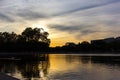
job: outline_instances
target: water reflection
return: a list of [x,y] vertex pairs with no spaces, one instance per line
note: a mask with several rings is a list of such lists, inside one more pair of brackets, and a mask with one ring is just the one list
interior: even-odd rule
[[[45,54],[44,59],[40,59],[40,55],[38,54],[39,55],[34,55],[34,57],[31,57],[29,55],[29,58],[26,57],[26,59],[28,59],[33,58],[31,60],[25,60],[25,55],[23,59],[24,60],[10,60],[4,61],[6,60],[0,60],[0,72],[7,73],[5,74],[11,75],[18,78],[22,80],[56,80],[54,79],[63,80],[120,80],[120,75],[119,77],[120,71],[120,56],[99,56],[101,55],[97,56],[83,55],[74,55],[56,54],[52,54],[46,55]],[[39,58],[39,59],[37,59],[35,58]],[[38,57],[35,57],[36,56]]]
[[[41,59],[35,59],[28,60],[26,59],[28,59],[27,56],[25,61],[25,59],[23,60],[0,60],[0,72],[5,73],[12,76],[16,77],[22,80],[33,80],[34,78],[36,79],[40,79],[44,77],[48,74],[49,64],[50,66],[49,61],[49,57],[48,55],[43,57],[47,58],[41,61]],[[35,56],[37,55],[34,55],[35,58],[36,58]],[[38,55],[37,57],[38,58]]]
[[59,55],[55,54],[57,55],[50,55],[50,64],[51,64],[49,73],[49,77],[53,79],[68,80],[120,80],[120,76],[117,74],[120,74],[120,56],[103,56],[99,55],[99,56],[81,55],[83,56],[79,55]]
[[100,64],[101,63],[106,65],[109,64],[112,66],[114,66],[114,64],[119,65],[120,63],[120,56],[92,56],[86,55],[88,56],[84,55],[86,56],[82,55],[83,56],[79,55],[66,55],[65,60],[66,58],[66,61],[70,63],[75,61],[79,62],[78,61],[84,64],[86,64],[90,62],[93,64],[95,63],[99,63]]

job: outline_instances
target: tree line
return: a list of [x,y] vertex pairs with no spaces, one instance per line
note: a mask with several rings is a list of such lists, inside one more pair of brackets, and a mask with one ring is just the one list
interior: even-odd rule
[[118,38],[109,38],[97,40],[91,40],[91,42],[85,41],[84,41],[80,43],[80,42],[76,44],[77,43],[72,42],[68,42],[64,45],[60,47],[58,46],[54,48],[53,47],[51,51],[55,51],[70,52],[88,52],[86,53],[91,52],[120,52],[120,37],[116,37]]
[[28,27],[24,30],[23,31],[20,35],[19,33],[19,35],[14,32],[8,33],[10,32],[0,32],[0,51],[5,51],[7,52],[10,51],[8,52],[13,51],[46,51],[49,47],[50,43],[50,39],[48,39],[48,37],[49,33],[45,31],[43,30],[45,29],[39,28],[34,28]]
[[49,34],[48,32],[44,31],[44,29],[40,28],[35,28],[27,27],[21,34],[17,34],[14,32],[8,33],[10,32],[0,32],[0,52],[11,52],[9,51],[13,52],[14,51],[18,52],[22,51],[20,52],[28,51],[28,52],[32,51],[53,52],[120,52],[120,37],[114,38],[109,38],[97,40],[91,40],[91,42],[84,41],[80,43],[80,42],[76,44],[77,43],[72,42],[68,42],[64,45],[60,47],[58,46],[54,48],[50,47],[49,48],[50,43],[50,39],[48,38]]

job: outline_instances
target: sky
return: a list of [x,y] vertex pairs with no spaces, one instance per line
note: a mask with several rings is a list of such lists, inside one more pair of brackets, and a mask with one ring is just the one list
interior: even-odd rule
[[5,32],[3,31],[11,32],[15,32],[19,34],[27,27],[33,27],[44,28],[45,31],[49,32],[49,37],[51,40],[51,45],[49,45],[53,47],[57,46],[61,46],[65,44],[67,42],[74,42],[76,43],[84,41],[88,41],[97,39],[101,39],[111,37],[116,37],[120,36],[120,0],[0,0],[0,32]]

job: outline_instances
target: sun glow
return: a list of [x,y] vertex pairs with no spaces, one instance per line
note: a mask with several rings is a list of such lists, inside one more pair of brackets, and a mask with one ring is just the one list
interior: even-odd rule
[[45,30],[43,31],[48,31],[48,29],[46,25],[44,24],[39,24],[35,27],[39,28],[43,28]]

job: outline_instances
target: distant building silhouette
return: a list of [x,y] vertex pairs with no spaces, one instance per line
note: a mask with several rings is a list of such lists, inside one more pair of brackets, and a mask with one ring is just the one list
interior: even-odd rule
[[111,38],[100,39],[96,40],[91,40],[91,44],[100,43],[110,43],[116,40],[114,39],[116,38],[111,37]]

